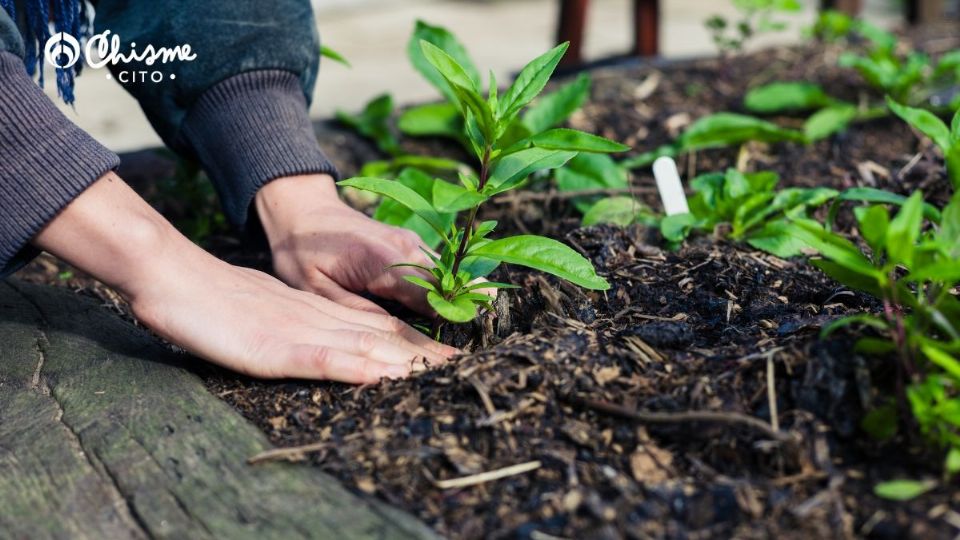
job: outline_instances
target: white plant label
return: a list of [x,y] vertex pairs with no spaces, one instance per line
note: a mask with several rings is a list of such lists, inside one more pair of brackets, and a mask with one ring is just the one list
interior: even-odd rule
[[675,161],[670,157],[660,157],[653,163],[653,171],[666,216],[689,213],[689,209],[680,176]]

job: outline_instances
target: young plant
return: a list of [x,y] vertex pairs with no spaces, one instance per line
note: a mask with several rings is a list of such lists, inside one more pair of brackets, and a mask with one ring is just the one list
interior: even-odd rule
[[[840,66],[856,69],[868,83],[880,92],[893,96],[900,102],[938,110],[955,97],[955,85],[960,79],[960,50],[943,55],[935,66],[927,55],[917,51],[911,51],[904,55],[897,53],[902,48],[894,35],[868,23],[835,11],[828,11],[820,15],[813,32],[827,42],[855,36],[863,38],[868,43],[864,55],[847,50],[840,57]],[[873,105],[866,103],[857,105],[831,96],[819,85],[806,82],[789,82],[777,81],[751,90],[744,98],[745,108],[754,114],[769,115],[774,114],[807,115],[804,132],[808,141],[813,142],[843,131],[851,124],[888,116],[891,112],[883,102]]]
[[795,13],[801,11],[803,5],[797,0],[733,0],[733,4],[740,14],[740,20],[732,21],[721,15],[714,15],[707,19],[704,23],[714,43],[722,55],[727,56],[742,52],[748,42],[759,34],[784,30],[788,25],[784,22],[774,20],[777,15],[788,13]]
[[[960,472],[960,314],[960,302],[956,293],[960,278],[960,195],[956,195],[942,213],[924,204],[922,194],[918,192],[907,198],[893,219],[884,204],[859,207],[855,211],[859,231],[865,245],[863,250],[851,241],[809,220],[797,220],[795,234],[823,257],[810,262],[847,287],[865,292],[883,300],[882,314],[863,314],[841,319],[824,328],[823,334],[828,335],[841,327],[858,324],[874,328],[881,336],[860,338],[855,348],[861,353],[897,356],[899,400],[886,400],[865,418],[863,427],[875,436],[887,438],[894,434],[898,427],[896,404],[901,403],[908,408],[922,435],[947,450],[947,473]],[[898,198],[888,194],[885,202],[900,202]]]
[[[416,191],[397,181],[371,177],[359,177],[341,181],[340,185],[373,192],[393,200],[426,222],[441,239],[441,253],[424,252],[433,263],[430,267],[411,263],[406,265],[420,270],[426,274],[406,276],[407,280],[427,290],[428,301],[441,317],[452,322],[467,322],[476,317],[479,307],[489,307],[490,297],[477,291],[493,288],[512,288],[508,284],[480,281],[502,263],[518,264],[549,273],[588,289],[605,290],[610,285],[597,274],[589,261],[572,249],[556,240],[530,235],[490,239],[497,222],[477,222],[480,207],[493,196],[523,186],[531,174],[561,167],[581,152],[604,153],[626,151],[628,147],[601,137],[570,129],[545,129],[518,139],[510,133],[510,129],[530,102],[542,91],[567,48],[567,44],[560,45],[529,63],[506,91],[500,95],[495,79],[491,76],[487,92],[483,96],[475,70],[464,67],[455,57],[428,41],[422,39],[419,44],[424,59],[433,69],[431,77],[442,82],[462,119],[469,148],[480,164],[479,173],[463,172],[459,175],[460,185],[448,184],[444,187],[444,207],[440,209],[437,199],[429,201]],[[444,221],[440,211],[469,213],[461,227]]]
[[689,183],[695,194],[689,201],[690,213],[667,216],[660,223],[661,234],[670,245],[677,246],[693,231],[712,232],[722,229],[731,240],[743,241],[756,248],[784,258],[799,255],[806,244],[794,237],[791,219],[808,217],[810,211],[835,198],[839,192],[828,188],[789,188],[777,191],[778,175],[772,172],[743,173],[735,169],[729,169],[724,173],[709,173],[696,178]]
[[927,110],[909,107],[900,104],[888,97],[887,102],[890,109],[898,116],[920,132],[927,136],[940,148],[944,155],[947,172],[955,191],[960,191],[960,109],[954,114],[951,126],[949,126],[934,114]]

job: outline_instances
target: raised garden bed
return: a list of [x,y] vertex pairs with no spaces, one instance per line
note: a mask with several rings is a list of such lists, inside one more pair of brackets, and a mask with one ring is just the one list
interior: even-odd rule
[[[203,373],[209,388],[260,427],[277,447],[310,446],[308,450],[274,453],[268,459],[304,459],[356,489],[415,514],[442,535],[455,538],[840,537],[953,538],[960,526],[960,496],[953,482],[911,502],[890,502],[872,494],[877,481],[940,475],[940,463],[906,438],[880,444],[866,436],[859,427],[872,393],[893,383],[890,371],[852,352],[853,335],[841,333],[821,342],[819,328],[837,317],[878,306],[873,298],[844,289],[805,263],[780,259],[709,237],[696,239],[676,253],[660,249],[656,233],[639,226],[578,228],[579,218],[563,196],[518,196],[503,199],[484,215],[512,231],[529,231],[562,239],[590,258],[612,287],[604,293],[586,292],[524,269],[501,269],[497,280],[521,284],[524,291],[498,304],[498,313],[445,337],[475,352],[407,380],[362,387],[323,383],[253,381],[213,369]],[[746,89],[776,79],[817,81],[834,95],[855,102],[863,89],[860,81],[814,48],[771,50],[725,62],[706,60],[658,66],[642,65],[597,71],[591,100],[570,124],[648,151],[670,141],[670,132],[707,113],[739,109]],[[750,162],[780,173],[783,185],[845,188],[867,184],[902,194],[921,188],[934,203],[944,204],[950,191],[941,160],[900,120],[879,118],[815,145],[746,146]],[[319,136],[346,177],[378,154],[367,141],[327,125]],[[679,160],[685,173],[722,170],[744,157],[735,150],[710,150]],[[267,253],[222,236],[209,244],[230,261],[266,267]],[[915,36],[918,46],[944,50],[960,46],[954,26]],[[658,205],[649,171],[639,170],[631,181],[641,199]],[[515,474],[461,488],[452,480],[517,466]],[[40,261],[22,275],[48,281],[57,269]],[[439,142],[406,142],[434,152],[458,153]]]

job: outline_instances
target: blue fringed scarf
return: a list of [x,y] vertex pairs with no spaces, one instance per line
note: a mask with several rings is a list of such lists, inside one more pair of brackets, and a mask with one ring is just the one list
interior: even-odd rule
[[[25,24],[23,28],[25,51],[24,59],[27,71],[31,76],[38,75],[38,82],[41,88],[44,84],[43,65],[43,48],[53,34],[64,32],[79,40],[91,31],[88,6],[84,0],[25,0],[24,6]],[[56,74],[58,93],[65,103],[74,104],[74,79],[81,71],[83,64],[82,51],[76,51],[82,58],[69,68],[56,67]],[[0,0],[0,7],[4,8],[13,20],[17,21],[15,0]],[[51,21],[54,25],[51,33]]]

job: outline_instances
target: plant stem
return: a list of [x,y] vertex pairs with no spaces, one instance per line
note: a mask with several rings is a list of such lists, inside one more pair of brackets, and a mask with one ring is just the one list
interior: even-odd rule
[[[453,261],[452,270],[452,274],[455,278],[459,271],[460,266],[466,254],[476,218],[480,206],[478,205],[471,209],[468,219],[463,231],[462,237]],[[483,191],[489,176],[489,167],[490,163],[491,147],[487,146],[485,150],[481,165],[481,171],[477,191]]]

